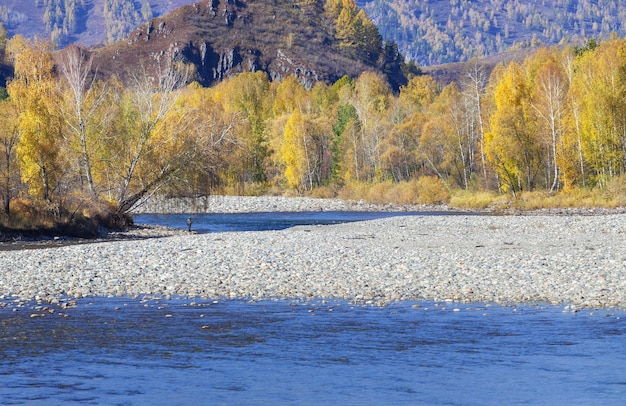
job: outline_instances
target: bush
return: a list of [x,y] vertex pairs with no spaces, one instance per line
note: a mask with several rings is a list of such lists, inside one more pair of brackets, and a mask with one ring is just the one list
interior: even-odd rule
[[621,175],[613,178],[608,181],[605,190],[605,195],[608,200],[612,201],[615,206],[626,206],[626,175]]
[[400,205],[413,205],[418,203],[418,182],[414,180],[410,181],[405,181],[393,184],[392,186],[387,192],[385,196],[388,202]]
[[387,203],[391,203],[387,197],[390,191],[393,187],[393,184],[390,182],[384,182],[380,183],[376,183],[371,185],[367,191],[366,198],[365,200],[371,203],[379,205],[383,205]]
[[432,176],[424,176],[419,178],[416,185],[418,193],[418,202],[421,204],[445,204],[449,202],[450,198],[450,194],[444,182],[440,178]]
[[352,181],[346,183],[342,189],[338,192],[338,198],[345,200],[367,200],[367,196],[369,187],[366,183],[357,181]]
[[328,186],[321,186],[315,188],[309,193],[310,197],[317,198],[332,198],[336,197],[337,193],[334,189]]

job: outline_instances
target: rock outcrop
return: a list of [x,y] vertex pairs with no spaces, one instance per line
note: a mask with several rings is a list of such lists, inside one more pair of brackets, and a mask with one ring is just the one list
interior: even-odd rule
[[158,66],[166,66],[173,61],[194,65],[195,80],[205,87],[242,72],[265,71],[271,80],[281,80],[288,76],[296,76],[304,86],[309,88],[319,81],[331,83],[346,75],[354,78],[364,71],[378,69],[372,62],[356,60],[340,47],[334,36],[334,25],[324,14],[324,0],[301,2],[290,0],[206,0],[182,7],[167,15],[154,19],[135,30],[124,41],[94,50],[95,66],[102,75],[116,74],[121,77],[143,66],[148,72]]

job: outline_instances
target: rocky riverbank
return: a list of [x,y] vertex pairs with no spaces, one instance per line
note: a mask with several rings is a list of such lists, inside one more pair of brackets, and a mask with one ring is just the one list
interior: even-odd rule
[[365,303],[380,304],[403,300],[428,300],[507,303],[542,302],[567,305],[569,310],[581,307],[626,307],[626,215],[614,214],[601,216],[404,216],[378,220],[329,226],[302,226],[280,231],[175,235],[170,237],[76,245],[42,250],[4,251],[0,257],[0,293],[6,301],[36,298],[51,302],[68,297],[157,295],[214,298],[343,298]]

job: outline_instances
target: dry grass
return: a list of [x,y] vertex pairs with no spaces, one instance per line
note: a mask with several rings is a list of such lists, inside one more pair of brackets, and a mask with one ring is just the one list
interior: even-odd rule
[[423,177],[418,180],[406,181],[397,183],[389,182],[374,183],[360,182],[352,182],[348,183],[337,193],[337,197],[346,200],[362,200],[370,203],[383,205],[384,204],[408,205],[423,204],[445,204],[449,202],[450,198],[450,194],[446,186],[439,178],[429,177]]
[[509,196],[495,193],[496,192],[484,191],[471,192],[466,190],[458,190],[453,193],[449,203],[451,207],[462,209],[485,209],[491,207],[503,207],[509,205]]
[[523,210],[551,209],[558,208],[614,208],[619,206],[618,202],[614,198],[607,196],[604,191],[575,188],[569,191],[550,194],[544,191],[523,192],[514,202],[514,207]]

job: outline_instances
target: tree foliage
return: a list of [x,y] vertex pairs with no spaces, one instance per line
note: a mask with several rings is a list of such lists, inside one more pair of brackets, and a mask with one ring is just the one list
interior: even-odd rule
[[9,52],[13,58],[15,69],[14,79],[8,84],[8,91],[11,98],[16,103],[19,113],[19,128],[21,135],[17,148],[20,159],[22,179],[29,187],[32,194],[45,201],[51,201],[62,175],[62,140],[61,127],[56,109],[54,62],[51,54],[53,47],[51,43],[38,39],[33,42],[28,41],[17,35],[9,43]]
[[[11,202],[25,198],[55,213],[80,210],[84,204],[108,204],[121,216],[155,193],[180,196],[206,195],[216,190],[240,193],[268,189],[290,189],[303,194],[321,186],[336,188],[358,184],[413,182],[412,192],[448,197],[453,189],[488,190],[512,193],[541,190],[551,193],[578,188],[604,189],[618,181],[626,171],[626,40],[612,39],[578,54],[574,48],[540,50],[521,61],[498,65],[488,79],[479,65],[469,64],[462,81],[442,88],[429,76],[415,76],[395,95],[380,73],[365,72],[355,80],[345,77],[331,85],[319,84],[308,90],[295,77],[272,83],[263,72],[239,74],[209,89],[186,81],[185,68],[177,65],[163,66],[155,78],[140,70],[130,86],[113,77],[105,81],[95,80],[90,72],[90,55],[76,47],[59,56],[55,66],[49,42],[14,37],[6,47],[17,68],[15,78],[8,84],[9,98],[0,102],[0,196],[4,216],[11,216]],[[426,201],[427,195],[412,201]]]
[[358,3],[376,23],[382,36],[397,43],[403,53],[423,66],[470,60],[474,58],[500,53],[513,49],[532,48],[570,43],[577,46],[581,52],[600,41],[610,39],[612,32],[622,36],[626,35],[626,14],[625,1],[555,0],[507,0],[472,1],[462,0],[359,0]]

